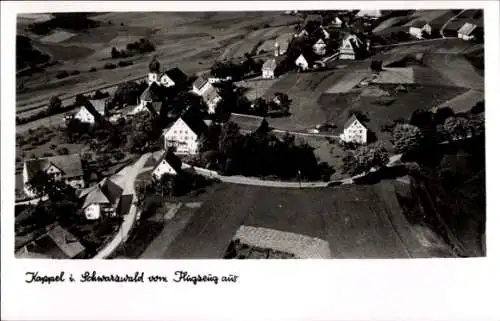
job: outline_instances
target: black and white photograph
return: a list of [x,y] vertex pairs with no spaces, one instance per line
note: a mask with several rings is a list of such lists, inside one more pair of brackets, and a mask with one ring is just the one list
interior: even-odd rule
[[19,13],[16,18],[15,67],[15,257],[47,259],[367,259],[464,258],[486,257],[486,218],[484,9],[452,9],[365,10],[361,7],[353,10],[223,11],[176,12],[69,12]]

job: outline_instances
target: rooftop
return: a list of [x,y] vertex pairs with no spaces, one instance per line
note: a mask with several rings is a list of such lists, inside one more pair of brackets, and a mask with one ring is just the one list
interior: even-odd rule
[[79,154],[72,154],[68,155],[59,155],[50,157],[35,159],[26,160],[25,164],[27,171],[28,181],[41,171],[45,171],[52,165],[56,167],[62,171],[62,176],[66,178],[71,178],[81,176],[83,176],[82,162]]

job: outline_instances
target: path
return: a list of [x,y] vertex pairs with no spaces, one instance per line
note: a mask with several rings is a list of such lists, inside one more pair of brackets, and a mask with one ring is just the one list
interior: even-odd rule
[[120,172],[113,176],[113,181],[123,188],[123,195],[132,195],[133,197],[132,204],[129,210],[129,213],[125,215],[121,227],[113,239],[103,248],[97,254],[93,259],[105,259],[111,255],[122,243],[126,241],[136,221],[139,212],[135,204],[137,200],[134,185],[135,179],[142,170],[146,162],[151,155],[151,153],[143,154],[138,161],[132,165],[124,168]]
[[446,22],[443,25],[440,30],[440,34],[442,38],[446,38],[444,34],[444,30],[448,24],[462,14],[466,11],[468,10],[464,9],[463,9],[456,15],[452,17]]

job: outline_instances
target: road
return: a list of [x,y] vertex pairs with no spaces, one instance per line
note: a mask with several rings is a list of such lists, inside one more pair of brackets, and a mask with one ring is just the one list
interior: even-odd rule
[[465,9],[461,11],[456,15],[452,17],[444,24],[443,25],[440,30],[440,34],[442,38],[446,38],[444,34],[444,31],[447,25],[452,21],[462,14],[466,11],[468,11]]
[[112,179],[115,183],[123,188],[123,195],[132,195],[133,197],[132,204],[127,215],[125,214],[121,227],[113,239],[103,248],[97,254],[93,259],[105,259],[111,255],[122,243],[126,241],[131,231],[134,226],[138,216],[140,214],[135,204],[137,200],[134,184],[136,178],[140,173],[144,171],[144,165],[151,155],[151,153],[146,153],[139,158],[139,160],[130,166],[126,167],[112,177]]

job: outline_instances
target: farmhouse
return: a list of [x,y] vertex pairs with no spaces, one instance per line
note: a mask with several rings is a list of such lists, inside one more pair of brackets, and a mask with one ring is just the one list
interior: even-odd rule
[[306,59],[302,53],[295,61],[295,65],[301,70],[304,71],[308,69],[309,68],[309,64],[307,60]]
[[368,129],[357,119],[355,115],[352,115],[347,121],[344,126],[343,132],[340,136],[341,140],[345,142],[352,142],[360,144],[366,144],[367,140]]
[[192,86],[192,91],[196,94],[201,96],[212,87],[213,87],[206,77],[200,76],[194,82]]
[[178,175],[182,170],[182,162],[171,150],[167,150],[162,156],[154,168],[152,172],[152,177],[155,179],[160,179],[164,174],[173,175]]
[[364,50],[364,45],[362,41],[361,41],[359,37],[353,34],[350,34],[342,40],[342,44],[340,50],[340,54],[339,59],[342,59],[355,60],[358,55],[360,51]]
[[136,114],[144,111],[148,111],[154,115],[159,115],[160,113],[162,102],[163,101],[160,93],[160,89],[158,83],[151,83],[143,92],[140,97],[140,101],[138,106],[134,108],[130,114]]
[[432,32],[432,28],[431,27],[426,21],[421,20],[414,23],[411,27],[410,25],[409,31],[410,35],[418,39],[421,39],[427,36],[430,36]]
[[160,77],[160,84],[165,87],[181,86],[185,84],[186,83],[188,78],[179,68],[175,67],[175,68],[170,69],[163,73]]
[[276,60],[274,59],[269,59],[263,64],[262,69],[262,78],[267,79],[271,79],[275,78],[275,72],[277,65]]
[[211,85],[209,86],[211,86],[202,96],[202,97],[208,108],[208,112],[209,114],[213,114],[216,112],[216,108],[218,104],[222,99],[222,98],[219,94],[216,88]]
[[30,182],[35,178],[42,173],[52,176],[56,180],[60,180],[77,189],[84,188],[85,186],[84,176],[81,158],[79,154],[73,154],[69,155],[61,155],[44,158],[26,160],[23,167],[23,175],[24,191],[28,197],[35,197],[36,193],[29,186]]
[[173,148],[176,154],[187,154],[192,155],[197,154],[198,150],[199,139],[203,132],[207,129],[207,125],[202,120],[196,119],[197,120],[180,117],[173,125],[163,131],[164,145],[165,149]]
[[19,258],[28,258],[35,259],[33,258],[48,259],[79,259],[84,258],[85,248],[75,236],[58,224],[54,224],[42,235],[36,239],[25,245],[21,249],[16,252],[15,256]]
[[323,39],[319,39],[313,46],[313,50],[316,54],[321,56],[326,54],[326,45]]
[[472,23],[467,22],[458,30],[457,34],[458,38],[462,39],[466,41],[472,40],[476,38],[477,33],[479,29],[477,25]]
[[122,188],[108,178],[107,178],[90,188],[80,195],[80,198],[85,198],[82,207],[85,216],[87,220],[96,220],[104,216],[112,217],[117,215],[116,214],[118,206],[123,190]]
[[97,120],[102,118],[105,116],[105,112],[107,101],[107,99],[102,99],[98,100],[91,100],[87,101],[85,105],[81,107],[79,111],[74,115],[74,118],[79,120],[80,122],[85,123],[94,124]]

